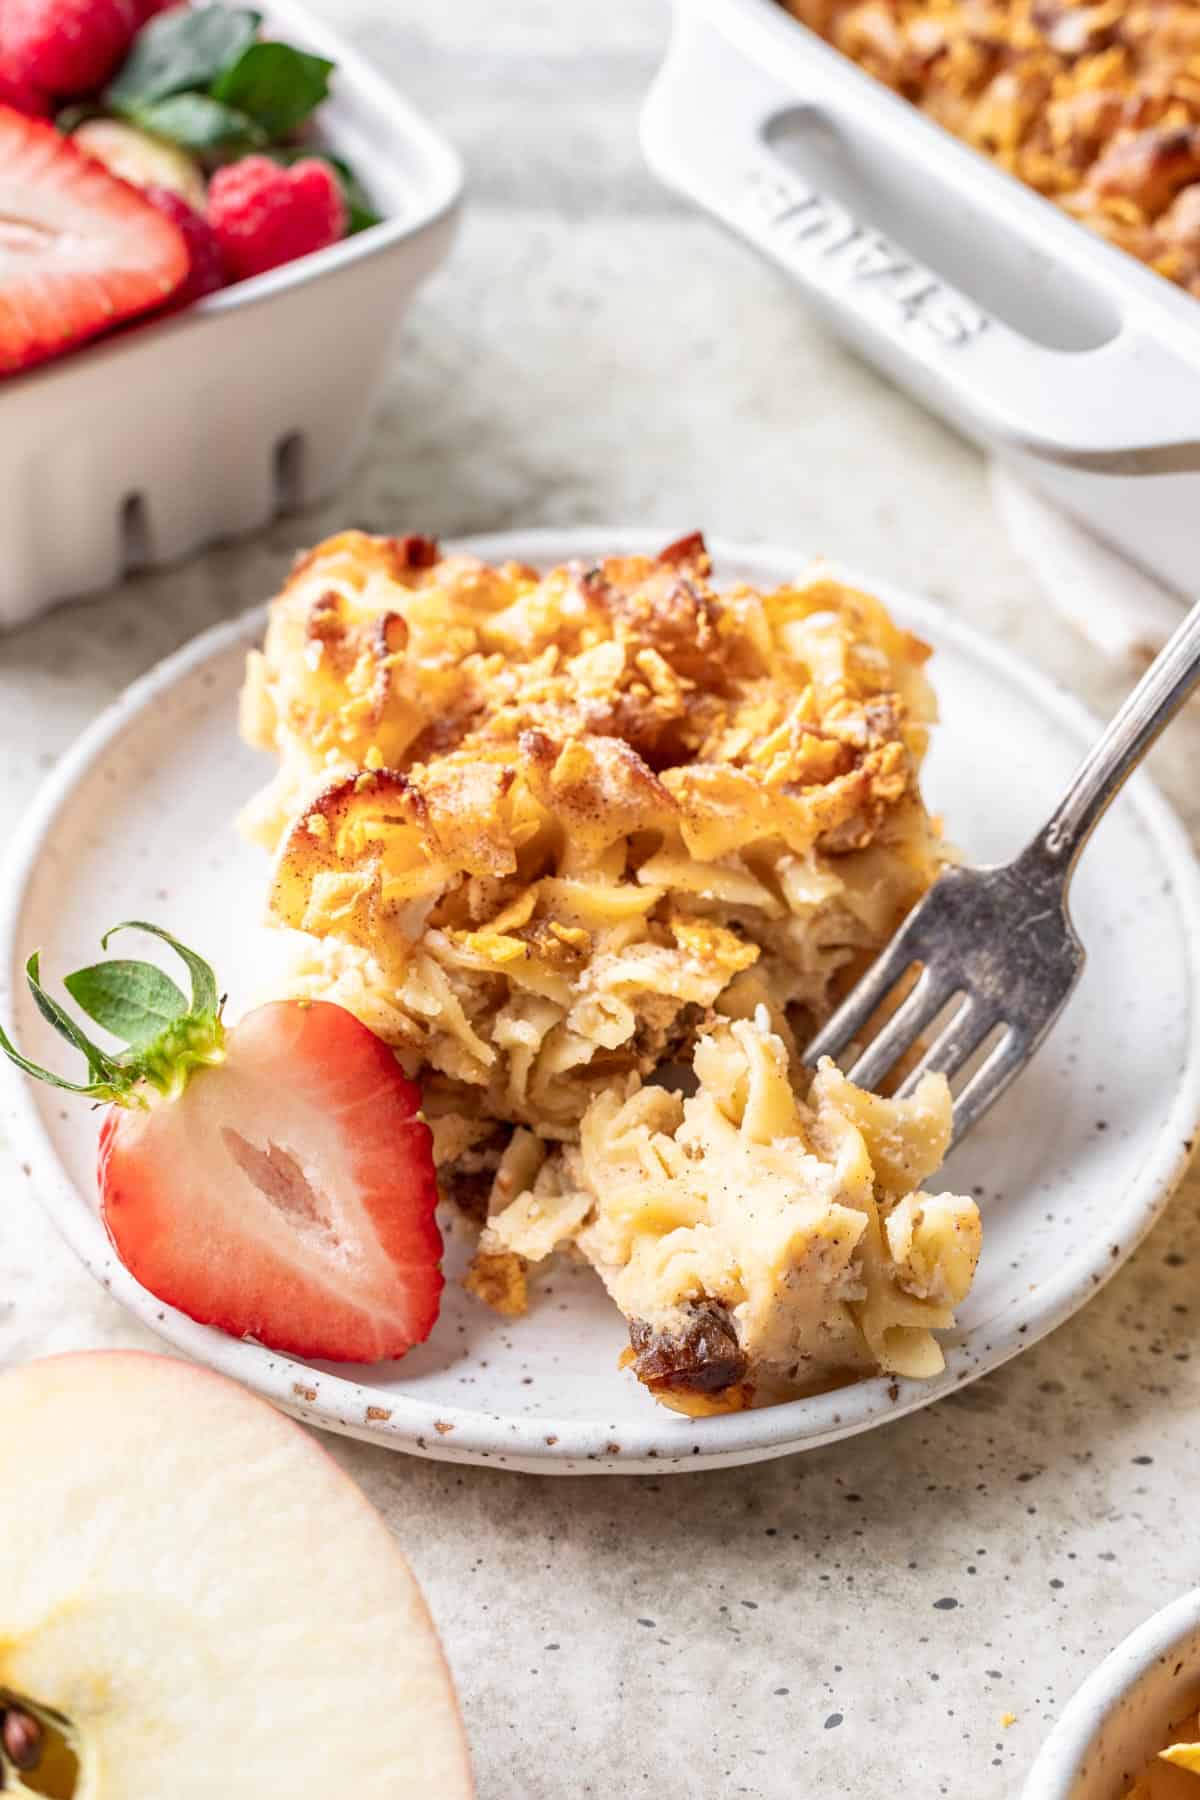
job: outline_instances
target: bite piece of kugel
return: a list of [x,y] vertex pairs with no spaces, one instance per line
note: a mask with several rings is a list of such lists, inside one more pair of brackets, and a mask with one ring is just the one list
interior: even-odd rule
[[874,1372],[928,1377],[944,1366],[934,1332],[949,1327],[972,1282],[982,1241],[979,1213],[971,1198],[922,1191],[950,1143],[951,1105],[945,1078],[927,1074],[908,1100],[889,1099],[857,1089],[827,1059],[800,1096],[792,1085],[785,1048],[762,1011],[753,1019],[721,1024],[700,1040],[693,1058],[697,1087],[690,1097],[633,1079],[597,1098],[584,1116],[579,1145],[552,1149],[508,1203],[516,1165],[536,1154],[529,1134],[519,1134],[508,1162],[502,1159],[471,1285],[482,1294],[514,1257],[533,1264],[567,1244],[593,1264],[630,1326],[628,1361],[656,1398],[680,1411],[709,1413],[780,1400]]
[[225,1379],[168,1358],[135,1353],[89,1353],[50,1358],[0,1376],[0,1436],[21,1466],[0,1492],[0,1704],[27,1710],[42,1729],[46,1766],[22,1779],[9,1761],[5,1792],[55,1794],[75,1800],[324,1800],[339,1794],[362,1800],[468,1800],[474,1789],[452,1680],[416,1582],[383,1521],[349,1479],[301,1428]]

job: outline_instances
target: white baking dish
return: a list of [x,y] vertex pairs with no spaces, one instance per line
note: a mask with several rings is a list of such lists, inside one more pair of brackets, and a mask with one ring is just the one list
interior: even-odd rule
[[57,600],[105,587],[128,569],[172,561],[209,542],[261,527],[277,512],[316,501],[336,487],[356,454],[397,322],[416,287],[441,261],[449,246],[463,176],[452,150],[364,60],[288,0],[270,0],[264,27],[337,63],[331,95],[321,107],[319,141],[343,154],[360,176],[383,222],[324,251],[212,295],[173,316],[141,325],[0,385],[0,628],[31,618]]
[[1106,243],[941,129],[822,41],[770,0],[676,0],[670,53],[643,110],[642,137],[647,160],[663,180],[701,204],[783,266],[841,335],[930,407],[1019,466],[1023,474],[1126,552],[1184,592],[1196,586],[1200,570],[1200,302]]

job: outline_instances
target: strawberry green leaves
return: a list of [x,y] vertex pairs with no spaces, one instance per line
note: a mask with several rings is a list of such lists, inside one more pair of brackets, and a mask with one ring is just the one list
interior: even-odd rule
[[107,949],[109,941],[117,932],[129,929],[136,929],[157,937],[174,950],[187,966],[191,982],[191,1012],[198,1015],[215,1014],[219,1011],[218,991],[215,976],[211,967],[204,959],[184,945],[165,929],[144,921],[131,920],[110,928],[102,940],[102,947]]
[[86,967],[64,978],[64,986],[88,1017],[128,1045],[136,1047],[148,1044],[188,1009],[188,1003],[177,985],[154,965],[135,961],[115,960]]
[[74,1022],[41,987],[38,952],[33,952],[28,960],[26,967],[28,985],[40,1013],[69,1042],[85,1056],[90,1080],[85,1084],[75,1083],[33,1064],[19,1053],[0,1028],[0,1048],[24,1071],[59,1088],[104,1099],[112,1098],[122,1079],[118,1062],[89,1040]]
[[260,15],[254,10],[212,5],[171,9],[151,20],[139,33],[127,60],[103,96],[108,107],[140,128],[215,159],[267,147],[294,132],[326,97],[333,63],[284,43],[258,39]]
[[268,141],[266,132],[249,116],[205,94],[187,92],[172,96],[129,113],[130,119],[142,129],[194,153],[240,154],[263,147]]
[[105,93],[112,110],[133,116],[136,110],[182,92],[205,92],[255,41],[261,16],[255,11],[211,5],[197,8],[173,8],[151,20],[137,35],[128,58]]
[[283,137],[300,125],[326,96],[333,63],[280,42],[259,42],[251,44],[240,57],[217,76],[210,89],[213,98],[253,119],[271,141]]
[[158,937],[177,953],[189,971],[191,990],[190,1002],[175,982],[154,964],[128,959],[114,959],[85,967],[64,978],[65,987],[85,1015],[127,1047],[116,1055],[98,1046],[42,986],[38,952],[31,954],[26,969],[29,988],[40,1013],[87,1061],[87,1083],[73,1082],[28,1060],[0,1028],[0,1049],[25,1073],[63,1089],[121,1105],[145,1105],[145,1083],[170,1096],[180,1092],[193,1069],[222,1061],[224,1032],[215,976],[209,964],[163,929],[143,921],[129,921],[112,928],[102,941],[105,948],[116,931],[138,929]]

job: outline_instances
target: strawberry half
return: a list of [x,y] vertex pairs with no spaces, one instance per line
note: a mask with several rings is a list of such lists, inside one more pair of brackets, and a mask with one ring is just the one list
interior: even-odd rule
[[49,125],[0,104],[0,375],[13,373],[55,355],[119,323],[160,305],[181,285],[189,270],[188,248],[179,229],[133,188],[110,174]]
[[99,1049],[42,989],[36,954],[27,969],[38,1008],[88,1058],[89,1082],[73,1084],[25,1060],[0,1029],[0,1048],[31,1075],[111,1103],[102,1125],[98,1165],[101,1212],[118,1257],[147,1290],[202,1323],[307,1359],[371,1362],[397,1357],[427,1337],[437,1317],[443,1283],[431,1133],[418,1114],[419,1094],[385,1044],[343,1008],[325,1002],[285,1001],[259,1007],[230,1029],[223,1026],[212,971],[158,927],[134,923],[176,947],[192,971],[191,1004],[155,964],[109,961],[74,973],[65,984],[83,1010],[130,1045],[119,1057]]

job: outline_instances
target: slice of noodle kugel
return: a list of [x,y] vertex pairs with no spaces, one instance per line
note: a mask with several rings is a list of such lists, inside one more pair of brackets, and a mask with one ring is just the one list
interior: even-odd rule
[[10,1472],[0,1494],[0,1748],[5,1792],[79,1800],[468,1800],[474,1790],[455,1692],[436,1633],[414,1577],[379,1514],[302,1428],[226,1379],[163,1356],[103,1351],[50,1358],[0,1376],[0,1433]]

